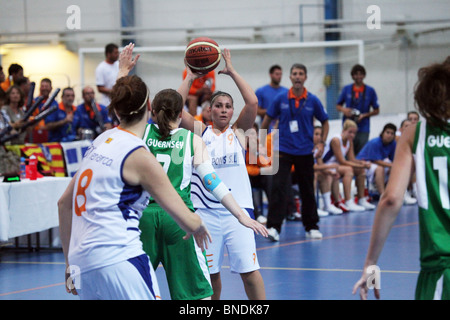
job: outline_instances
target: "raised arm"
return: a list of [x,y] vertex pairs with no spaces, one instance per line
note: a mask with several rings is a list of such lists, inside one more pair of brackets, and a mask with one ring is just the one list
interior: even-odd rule
[[231,61],[231,52],[227,49],[223,49],[223,58],[226,64],[225,68],[218,73],[228,75],[232,78],[239,90],[244,100],[245,104],[237,120],[233,126],[233,129],[241,129],[245,131],[253,127],[256,118],[258,106],[258,100],[253,89],[251,87],[245,80],[234,68]]

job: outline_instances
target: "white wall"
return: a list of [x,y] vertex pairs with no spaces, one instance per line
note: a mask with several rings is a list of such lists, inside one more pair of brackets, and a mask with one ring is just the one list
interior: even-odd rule
[[[136,0],[136,26],[139,31],[134,36],[139,46],[183,46],[194,36],[206,35],[215,39],[224,47],[231,44],[297,42],[302,29],[304,41],[320,41],[324,39],[323,26],[313,24],[324,19],[323,0],[300,1],[296,0],[247,0],[210,1],[202,0]],[[413,91],[418,68],[429,63],[443,60],[449,53],[450,31],[445,30],[428,34],[420,34],[431,28],[448,26],[448,22],[406,24],[407,32],[402,34],[393,20],[450,20],[450,2],[446,0],[436,0],[425,2],[421,0],[341,0],[341,17],[354,23],[342,26],[341,39],[363,39],[365,43],[365,65],[368,72],[366,82],[374,87],[378,92],[382,113],[403,113],[413,108]],[[120,0],[14,0],[0,0],[0,53],[2,66],[7,70],[8,65],[21,59],[26,60],[25,74],[37,73],[66,74],[70,77],[70,83],[80,90],[77,98],[81,97],[81,83],[78,60],[74,55],[80,47],[94,47],[103,48],[106,43],[113,42],[120,43]],[[311,69],[306,86],[324,101],[323,66],[325,60],[323,50],[315,51],[300,50],[283,54],[277,53],[271,56],[264,52],[232,52],[234,65],[255,89],[268,81],[267,69],[274,63],[282,65],[284,72],[282,84],[289,86],[288,70],[294,61],[304,63]],[[182,54],[178,56],[151,56],[140,63],[138,73],[149,83],[153,95],[162,88],[179,86],[183,67]],[[34,58],[37,49],[41,54],[45,47],[55,47],[59,43],[66,45],[67,51],[54,59],[63,59],[62,63],[44,65]],[[81,29],[77,31],[67,30],[67,7],[73,3],[81,8]],[[366,25],[367,7],[373,4],[379,5],[381,12],[381,30],[369,30]],[[351,82],[349,71],[352,65],[357,62],[356,56],[341,53],[341,86]],[[86,84],[94,84],[94,68],[104,57],[99,54],[86,59]],[[236,106],[238,112],[242,103],[232,82],[224,76],[218,76],[218,87],[233,94],[237,101]],[[406,48],[402,43],[403,34],[409,35],[411,42]],[[304,25],[299,26],[301,5]],[[414,36],[415,32],[422,35]]]

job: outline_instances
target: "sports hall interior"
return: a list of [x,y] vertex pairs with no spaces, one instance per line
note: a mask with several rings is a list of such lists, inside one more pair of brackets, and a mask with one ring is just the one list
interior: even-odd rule
[[[450,2],[445,0],[422,1],[416,0],[308,0],[187,1],[131,0],[32,0],[0,1],[0,63],[6,76],[10,65],[16,63],[23,67],[25,76],[37,84],[44,78],[50,78],[54,89],[72,87],[75,93],[75,106],[83,102],[82,89],[90,85],[98,96],[94,69],[104,58],[104,46],[115,42],[120,48],[133,41],[141,58],[134,72],[148,84],[151,100],[158,91],[167,88],[177,89],[182,80],[184,50],[191,39],[202,36],[213,38],[221,47],[230,49],[233,65],[255,90],[269,82],[269,68],[276,63],[283,68],[282,85],[290,88],[289,69],[295,63],[302,63],[309,69],[305,87],[319,97],[330,118],[330,137],[342,131],[342,114],[336,110],[336,102],[342,88],[353,82],[350,71],[355,64],[362,64],[367,72],[365,82],[376,89],[381,113],[371,119],[370,139],[379,136],[386,122],[399,126],[410,111],[414,111],[414,89],[419,68],[434,62],[441,62],[449,55],[450,39]],[[351,292],[354,284],[360,277],[370,238],[375,209],[321,217],[319,225],[324,237],[320,240],[307,239],[301,221],[285,220],[278,243],[256,235],[257,252],[268,300],[354,300],[360,298]],[[36,204],[36,219],[27,214],[27,221],[15,221],[14,217],[0,218],[0,231],[7,235],[0,243],[0,300],[75,300],[79,298],[66,293],[64,287],[64,258],[60,245],[57,224],[49,229],[33,229],[33,224],[47,224],[39,219],[41,204]],[[419,269],[419,237],[418,210],[416,204],[403,206],[390,234],[379,262],[382,276],[381,297],[388,300],[413,300]],[[245,300],[246,296],[239,276],[230,272],[226,257],[222,272],[223,300]],[[244,103],[235,85],[229,78],[216,74],[216,88],[230,93],[234,98],[234,121],[238,115]],[[0,195],[0,216],[11,208],[11,189],[3,182],[4,193]],[[163,299],[170,299],[162,267],[156,271]],[[18,236],[8,237],[8,231],[14,221]],[[57,212],[56,201],[41,207]],[[262,212],[267,215],[267,198],[263,196]],[[23,195],[21,202],[27,202],[27,196]],[[215,71],[224,67],[223,61]]]

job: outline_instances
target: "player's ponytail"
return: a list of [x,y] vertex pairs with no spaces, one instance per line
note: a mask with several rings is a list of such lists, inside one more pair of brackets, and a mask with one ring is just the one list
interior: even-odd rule
[[183,107],[183,100],[180,94],[176,91],[172,89],[166,89],[157,93],[154,99],[153,98],[152,109],[153,114],[156,118],[156,121],[158,125],[161,136],[161,140],[165,140],[169,135],[172,128],[171,128],[170,124],[177,120]]

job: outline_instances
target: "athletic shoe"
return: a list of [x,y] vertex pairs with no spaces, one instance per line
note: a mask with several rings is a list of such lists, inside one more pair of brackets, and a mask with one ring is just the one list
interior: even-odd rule
[[326,212],[327,211],[330,214],[335,215],[339,215],[343,213],[343,210],[333,205],[329,205],[331,206],[328,208],[324,208]]
[[279,235],[278,231],[274,228],[273,227],[268,229],[268,237],[271,241],[276,242],[280,241],[279,240]]
[[358,212],[365,211],[366,209],[365,207],[358,205],[352,200],[350,200],[345,203],[345,204],[349,211],[354,211]]
[[324,217],[329,215],[329,212],[327,211],[322,210],[318,208],[317,211],[319,217]]
[[408,192],[406,192],[405,195],[404,200],[404,204],[407,205],[413,205],[417,203],[417,199],[414,198],[410,196]]
[[358,205],[362,206],[363,207],[367,210],[372,210],[376,208],[376,206],[368,202],[366,198],[363,198],[358,201]]
[[260,223],[262,224],[266,224],[267,222],[267,218],[265,216],[261,215],[259,215],[256,220]]
[[287,216],[287,219],[290,221],[301,221],[301,214],[299,212],[295,212]]
[[339,202],[335,205],[338,209],[339,209],[344,213],[346,213],[350,211],[350,210],[344,202],[343,200]]
[[313,239],[322,239],[323,237],[322,233],[318,230],[317,229],[313,229],[307,232],[306,233],[306,238]]

